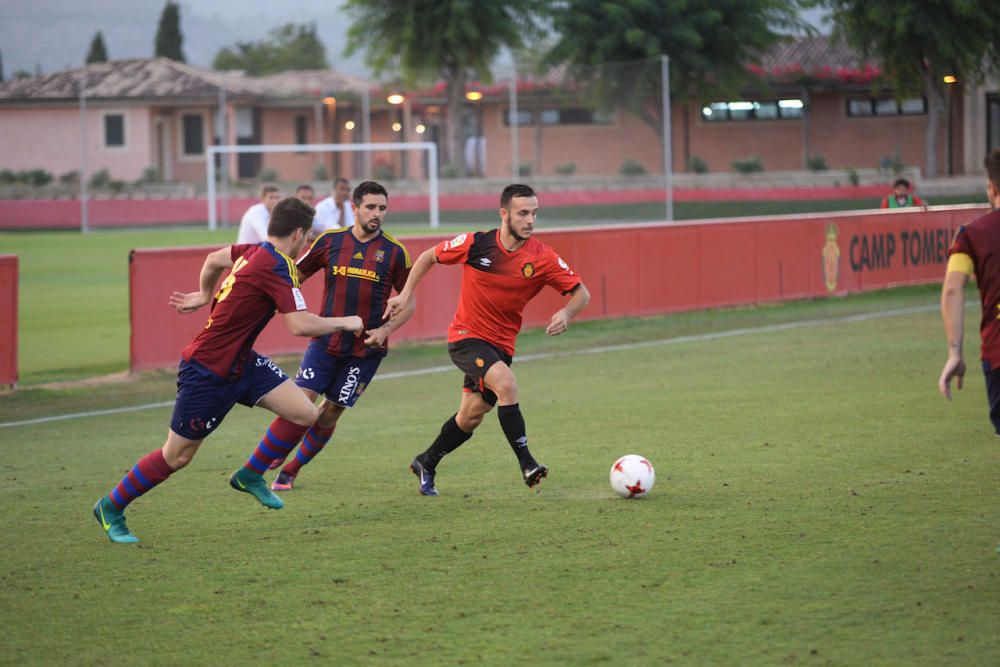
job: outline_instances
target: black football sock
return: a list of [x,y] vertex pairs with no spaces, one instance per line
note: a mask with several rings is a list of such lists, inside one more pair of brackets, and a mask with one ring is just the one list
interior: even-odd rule
[[428,449],[419,456],[421,463],[426,467],[433,470],[443,457],[456,449],[474,435],[463,431],[458,425],[455,418],[457,414],[451,417],[444,423],[438,436]]
[[536,465],[535,461],[528,449],[525,423],[518,403],[510,405],[503,405],[498,407],[498,415],[501,426],[510,445],[517,457],[522,470],[529,465]]

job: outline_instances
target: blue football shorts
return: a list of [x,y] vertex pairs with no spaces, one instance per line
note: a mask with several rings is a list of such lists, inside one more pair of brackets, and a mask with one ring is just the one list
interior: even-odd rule
[[265,395],[289,378],[272,360],[251,350],[248,361],[239,377],[227,379],[220,377],[194,360],[180,362],[177,383],[178,389],[170,429],[182,437],[192,440],[202,440],[218,427],[236,402],[252,407]]
[[347,408],[352,407],[362,395],[374,376],[382,360],[382,355],[363,358],[328,354],[325,342],[315,340],[310,342],[295,378],[296,384],[300,387],[325,396],[330,401],[339,406]]

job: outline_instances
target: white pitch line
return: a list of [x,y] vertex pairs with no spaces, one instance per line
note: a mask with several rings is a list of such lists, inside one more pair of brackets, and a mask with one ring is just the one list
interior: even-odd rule
[[[805,320],[757,327],[752,327],[648,341],[600,346],[575,350],[538,353],[518,356],[514,359],[519,363],[586,354],[597,354],[695,342],[701,342],[747,335],[770,333],[831,324],[859,322],[933,311],[940,308],[936,305],[896,309],[834,318]],[[134,406],[51,416],[19,421],[0,423],[0,429],[12,427],[40,424],[73,419],[99,416],[173,406],[173,400]],[[457,370],[454,366],[446,365],[376,375],[374,380],[386,380],[420,376]]]

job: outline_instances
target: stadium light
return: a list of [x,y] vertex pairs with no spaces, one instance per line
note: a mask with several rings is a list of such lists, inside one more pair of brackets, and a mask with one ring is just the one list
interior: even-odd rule
[[943,78],[943,82],[946,84],[953,84],[957,82],[957,78],[955,75],[949,74],[950,75],[945,75]]
[[422,124],[417,124],[415,127],[415,132],[418,134],[422,134],[426,131],[426,127],[425,125],[421,123]]
[[394,105],[398,105],[403,103],[405,99],[403,95],[396,93],[390,95],[386,98],[388,103]]
[[394,132],[400,132],[402,128],[402,124],[399,122],[394,122],[391,127]]
[[353,130],[355,127],[355,123],[353,120],[349,120],[345,122],[344,126],[346,130]]
[[470,101],[480,101],[483,97],[483,93],[480,91],[468,91],[465,95],[466,99]]

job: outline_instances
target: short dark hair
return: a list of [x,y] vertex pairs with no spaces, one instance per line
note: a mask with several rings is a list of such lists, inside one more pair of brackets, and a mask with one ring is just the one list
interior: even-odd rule
[[984,160],[984,164],[989,180],[998,191],[1000,191],[1000,147],[995,147],[986,156]]
[[533,197],[537,196],[536,192],[530,186],[523,184],[511,184],[504,188],[500,198],[500,208],[509,209],[510,203],[514,197]]
[[911,184],[907,179],[903,178],[898,178],[893,184],[893,189],[902,185],[908,189],[909,189]]
[[290,236],[297,228],[308,232],[312,226],[316,210],[296,197],[287,197],[277,203],[271,213],[268,226],[268,235],[279,238]]
[[379,183],[372,181],[362,181],[354,190],[352,196],[352,201],[356,206],[360,206],[365,195],[371,194],[380,195],[384,195],[388,201],[389,196],[387,190]]
[[315,191],[312,185],[308,184],[302,184],[298,186],[297,186],[295,191],[296,193],[303,190]]
[[278,186],[270,184],[266,184],[261,187],[260,196],[263,200],[269,193],[274,192],[279,192],[280,190]]
[[343,183],[349,185],[349,180],[343,177],[337,177],[333,182],[333,187],[335,188],[339,183]]

